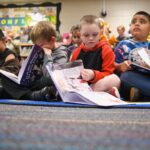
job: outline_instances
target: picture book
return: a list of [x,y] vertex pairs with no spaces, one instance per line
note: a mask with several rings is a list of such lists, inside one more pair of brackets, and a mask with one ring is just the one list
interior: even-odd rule
[[6,77],[11,80],[20,85],[27,86],[29,86],[32,82],[41,77],[42,73],[42,69],[44,54],[44,52],[42,48],[36,45],[33,45],[32,49],[31,50],[29,55],[28,56],[23,62],[20,69],[18,76],[15,75],[15,74],[5,71],[1,69],[0,70],[0,74],[4,75]]
[[149,50],[145,48],[135,48],[137,49],[133,49],[130,53],[129,56],[129,60],[131,60],[132,64],[131,62],[131,67],[136,70],[140,72],[147,73],[145,74],[150,74],[150,50]]
[[93,105],[106,106],[119,105],[126,104],[126,102],[117,98],[113,96],[108,93],[104,92],[97,92],[92,90],[88,83],[81,78],[80,73],[81,69],[84,69],[83,64],[81,60],[76,60],[78,61],[62,64],[49,64],[46,66],[49,73],[59,93],[59,94],[64,102],[74,103],[83,104]]

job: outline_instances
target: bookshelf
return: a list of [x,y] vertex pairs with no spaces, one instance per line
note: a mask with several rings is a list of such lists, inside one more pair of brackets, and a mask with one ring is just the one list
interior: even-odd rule
[[28,55],[30,52],[33,45],[32,43],[21,43],[19,44],[20,54],[21,58],[25,59]]

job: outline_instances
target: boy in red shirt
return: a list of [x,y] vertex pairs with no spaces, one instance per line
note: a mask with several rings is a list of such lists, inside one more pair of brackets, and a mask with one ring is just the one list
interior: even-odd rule
[[80,21],[80,31],[82,43],[79,47],[74,50],[71,57],[71,61],[76,61],[74,60],[80,59],[83,61],[84,67],[86,69],[81,70],[81,75],[82,79],[88,82],[91,86],[94,91],[103,91],[108,92],[113,95],[117,97],[119,97],[119,93],[117,89],[120,85],[120,80],[113,72],[115,68],[114,63],[115,56],[108,42],[104,40],[100,40],[100,33],[101,29],[100,24],[98,17],[91,15],[85,15]]

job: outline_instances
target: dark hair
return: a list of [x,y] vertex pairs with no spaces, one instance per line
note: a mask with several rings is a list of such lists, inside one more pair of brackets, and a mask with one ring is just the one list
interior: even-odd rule
[[0,28],[0,39],[4,38],[5,36],[2,30]]
[[150,14],[144,11],[138,11],[140,12],[136,12],[134,15],[134,16],[137,15],[142,15],[146,17],[149,21],[150,23]]

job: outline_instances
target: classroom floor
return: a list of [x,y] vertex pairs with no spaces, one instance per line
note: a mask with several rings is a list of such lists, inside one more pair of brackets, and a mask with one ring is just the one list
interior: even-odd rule
[[62,150],[131,150],[148,150],[150,146],[150,109],[123,109],[115,108],[117,109],[109,108],[84,108],[62,107],[50,107],[36,106],[14,105],[10,105],[0,104],[0,150]]

